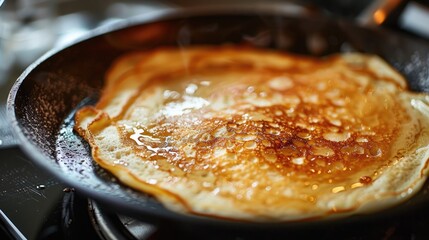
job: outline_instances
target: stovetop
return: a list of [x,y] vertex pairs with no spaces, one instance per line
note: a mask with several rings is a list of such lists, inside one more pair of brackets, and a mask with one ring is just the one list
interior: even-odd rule
[[[21,151],[17,146],[0,150],[0,208],[7,217],[19,231],[22,235],[28,239],[75,239],[75,233],[85,234],[89,239],[98,239],[90,223],[87,206],[87,199],[80,196],[34,165]],[[11,229],[0,229],[0,239],[19,239],[19,235],[12,236],[10,235],[18,234]],[[5,218],[1,228],[5,227]]]
[[[99,234],[93,218],[94,210],[90,201],[79,193],[79,189],[72,189],[38,167],[21,151],[17,145],[2,148],[2,141],[13,142],[14,139],[0,139],[0,239],[104,239]],[[289,237],[304,238],[331,239],[335,238],[344,239],[429,239],[429,203],[428,206],[387,219],[374,220],[365,225],[346,224],[339,227],[334,226],[324,229],[299,231],[291,233]],[[155,234],[149,234],[147,239],[171,239],[180,236],[165,227],[159,227]],[[344,14],[355,17],[356,11],[344,5],[327,8],[331,11],[340,11]],[[390,28],[420,37],[425,38],[425,36],[414,34],[395,23]],[[1,85],[0,95],[5,95],[6,89],[10,87],[10,83]],[[226,239],[245,239],[245,236],[226,236]],[[16,68],[11,76],[16,77],[22,69]],[[181,233],[189,239],[198,237]],[[176,1],[185,5],[193,1]],[[268,234],[262,239],[270,239],[274,236]],[[324,2],[334,4],[339,1],[331,0]],[[417,2],[425,4],[429,5],[427,0]],[[218,239],[215,235],[208,239]],[[324,1],[314,1],[320,4]],[[341,1],[350,3],[354,1]],[[0,123],[5,120],[0,118]],[[359,1],[360,5],[364,1]]]

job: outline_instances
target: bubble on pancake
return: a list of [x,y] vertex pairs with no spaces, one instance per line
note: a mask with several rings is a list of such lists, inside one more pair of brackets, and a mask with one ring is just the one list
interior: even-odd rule
[[[85,107],[76,114],[76,130],[91,144],[94,160],[128,186],[152,194],[168,208],[185,213],[252,221],[287,221],[340,216],[383,209],[403,201],[416,193],[426,179],[429,136],[429,109],[426,95],[411,93],[405,89],[405,80],[381,59],[375,56],[353,53],[320,58],[303,57],[274,51],[230,46],[206,47],[185,49],[163,48],[138,54],[125,55],[113,65],[107,76],[106,90],[96,107]],[[167,60],[179,56],[187,58],[185,66]]]

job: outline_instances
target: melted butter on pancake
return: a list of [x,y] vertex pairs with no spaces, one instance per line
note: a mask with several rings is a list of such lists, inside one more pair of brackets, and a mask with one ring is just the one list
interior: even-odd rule
[[[143,55],[140,62],[135,59],[138,54],[130,55],[133,66],[121,67],[128,58],[124,56],[108,75],[108,88],[97,106],[82,109],[76,116],[76,129],[91,144],[95,160],[129,186],[152,194],[168,207],[179,211],[212,216],[257,221],[283,221],[328,216],[335,212],[355,213],[375,209],[381,209],[410,197],[409,189],[418,189],[426,177],[427,146],[429,140],[426,97],[405,91],[405,81],[383,61],[373,56],[354,54],[333,56],[325,59],[314,59],[262,50],[226,47],[198,47],[186,52],[186,65],[174,64],[171,68],[161,59],[178,55],[181,49],[162,49]],[[156,70],[152,72],[145,68],[145,63]],[[134,68],[147,70],[139,73]]]

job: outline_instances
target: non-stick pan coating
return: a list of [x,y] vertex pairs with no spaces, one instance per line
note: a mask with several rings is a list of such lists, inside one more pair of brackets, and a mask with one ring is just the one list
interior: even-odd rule
[[[286,229],[290,227],[307,226],[312,223],[294,223],[260,224],[240,223],[195,216],[186,216],[168,211],[152,198],[124,187],[92,162],[89,147],[72,130],[72,114],[80,105],[95,103],[102,87],[105,72],[115,58],[126,52],[168,45],[183,47],[196,44],[244,43],[296,53],[321,56],[347,51],[358,51],[376,54],[385,59],[407,78],[412,90],[429,92],[429,43],[411,39],[385,30],[362,28],[346,22],[317,18],[284,16],[270,11],[207,11],[194,11],[188,12],[183,10],[178,12],[162,14],[133,21],[106,29],[99,30],[84,40],[48,54],[29,67],[17,81],[11,91],[8,102],[8,111],[12,118],[13,124],[25,152],[39,165],[69,185],[115,210],[142,219],[149,218],[153,220],[166,219],[187,224],[198,224],[206,226],[243,228]],[[371,218],[414,207],[429,201],[429,197],[426,193],[429,188],[425,186],[423,190],[409,201],[395,208],[370,215]],[[366,217],[360,216],[348,219],[361,219]]]

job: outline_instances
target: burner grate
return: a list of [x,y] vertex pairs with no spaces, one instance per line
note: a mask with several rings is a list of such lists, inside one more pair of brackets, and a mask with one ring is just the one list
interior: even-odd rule
[[140,240],[153,239],[153,237],[156,232],[156,227],[153,225],[139,221],[130,217],[119,215],[109,213],[103,210],[96,202],[92,200],[88,200],[88,207],[91,220],[94,228],[101,239],[105,240],[128,239],[138,239]]

